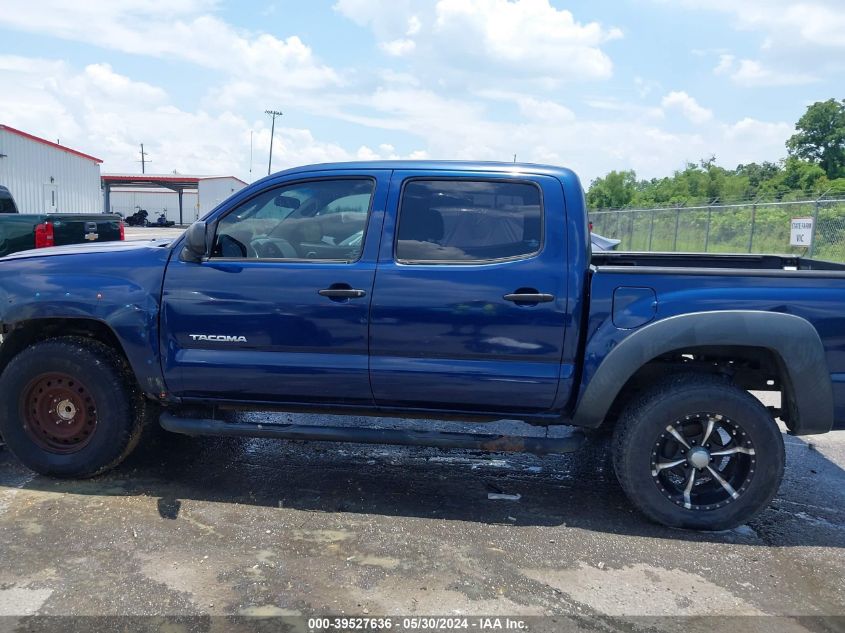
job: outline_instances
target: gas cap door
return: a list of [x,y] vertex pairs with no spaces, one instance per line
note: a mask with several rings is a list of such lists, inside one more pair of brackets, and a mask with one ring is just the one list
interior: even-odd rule
[[655,290],[649,287],[622,287],[615,288],[613,296],[613,324],[620,329],[633,329],[646,324],[653,320],[656,315],[658,304]]

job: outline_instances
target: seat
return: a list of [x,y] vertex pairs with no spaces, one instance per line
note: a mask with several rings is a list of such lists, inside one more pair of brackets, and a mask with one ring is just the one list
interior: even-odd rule
[[399,220],[398,241],[417,241],[435,243],[439,244],[442,240],[444,235],[444,221],[441,213],[430,207],[427,200],[416,198],[411,198],[404,201]]

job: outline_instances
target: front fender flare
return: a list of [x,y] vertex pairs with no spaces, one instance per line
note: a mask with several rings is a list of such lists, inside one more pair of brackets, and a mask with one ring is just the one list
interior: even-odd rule
[[624,339],[607,354],[579,398],[571,424],[596,428],[603,422],[612,404],[626,383],[643,365],[665,353],[686,348],[715,345],[765,348],[775,355],[788,380],[790,411],[790,430],[797,435],[824,433],[832,429],[834,410],[832,385],[823,345],[817,331],[806,319],[793,315],[773,312],[736,310],[689,313],[666,318],[643,327]]

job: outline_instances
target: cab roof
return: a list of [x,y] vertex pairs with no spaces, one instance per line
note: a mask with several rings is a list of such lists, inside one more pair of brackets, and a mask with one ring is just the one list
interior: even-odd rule
[[572,170],[562,167],[541,164],[483,161],[410,160],[380,160],[378,161],[356,161],[316,164],[297,167],[275,173],[273,176],[322,171],[361,170],[433,171],[472,172],[489,173],[528,173],[536,175],[548,175],[563,179],[578,178]]

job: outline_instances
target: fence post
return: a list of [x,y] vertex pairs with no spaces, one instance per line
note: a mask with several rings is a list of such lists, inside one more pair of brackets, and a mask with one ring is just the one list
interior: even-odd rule
[[648,251],[652,251],[653,236],[654,226],[655,215],[655,211],[653,208],[651,211],[650,226],[648,244]]
[[753,241],[755,229],[756,215],[757,205],[756,203],[752,205],[751,227],[748,245],[748,253],[751,253],[753,249]]
[[679,205],[676,209],[676,217],[674,233],[673,244],[673,252],[677,252],[677,243],[679,228],[679,222],[681,209]]
[[708,211],[706,229],[704,249],[704,253],[708,252],[709,245],[709,241],[711,226],[712,204],[708,206]]
[[809,249],[809,257],[813,258],[815,250],[816,237],[817,233],[817,226],[819,217],[820,205],[820,198],[815,201],[814,207],[813,226],[811,234],[811,241]]

